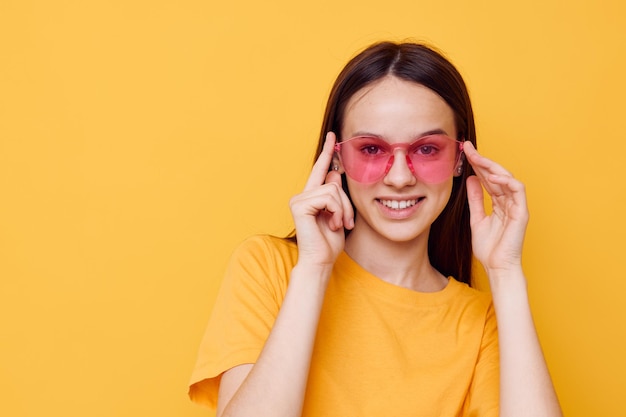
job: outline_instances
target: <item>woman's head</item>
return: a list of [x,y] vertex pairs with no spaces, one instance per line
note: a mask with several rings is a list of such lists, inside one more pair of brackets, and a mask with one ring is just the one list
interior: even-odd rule
[[[356,93],[386,77],[395,77],[401,80],[419,84],[431,90],[443,99],[453,112],[457,140],[468,140],[476,144],[475,129],[471,104],[463,79],[454,66],[439,53],[430,48],[420,44],[383,42],[370,46],[351,60],[339,75],[331,91],[323,121],[316,159],[320,152],[327,132],[332,131],[338,135],[338,141],[350,139],[341,137],[348,103]],[[471,167],[465,162],[460,175],[454,178],[450,198],[442,213],[432,225],[429,240],[429,257],[432,264],[444,275],[451,275],[464,282],[470,282],[471,272],[471,238],[469,228],[469,211],[466,198],[465,179],[471,172]],[[350,195],[344,175],[344,190]]]

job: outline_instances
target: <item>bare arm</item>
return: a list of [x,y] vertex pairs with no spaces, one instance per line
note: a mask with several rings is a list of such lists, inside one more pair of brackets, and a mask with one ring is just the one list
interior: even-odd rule
[[326,287],[335,261],[344,246],[344,227],[351,228],[353,224],[353,213],[349,200],[341,188],[341,179],[337,172],[327,173],[333,155],[334,135],[329,133],[323,152],[314,166],[303,193],[293,198],[290,203],[298,237],[298,262],[291,273],[289,286],[273,328],[256,363],[237,366],[223,373],[220,385],[217,413],[217,417],[250,416],[294,417],[301,415],[313,347]]
[[[528,213],[524,186],[502,167],[477,153],[470,143],[466,142],[464,146],[465,154],[478,175],[468,178],[468,197],[470,208],[473,245],[475,255],[485,267],[491,286],[498,327],[500,352],[500,416],[505,417],[527,416],[542,417],[560,417],[562,414],[536,332],[528,299],[526,280],[521,265],[521,252],[528,219]],[[493,209],[491,215],[486,216],[483,199],[483,186],[491,197]]]
[[525,278],[521,269],[517,271],[510,271],[503,275],[497,272],[489,274],[491,284],[499,332],[501,388],[501,416],[562,416],[557,397],[545,362],[532,317],[527,295]]
[[225,373],[220,384],[217,416],[299,416],[301,412],[312,350],[325,288],[325,281],[319,277],[294,269],[286,296],[272,331],[256,364],[233,368]]

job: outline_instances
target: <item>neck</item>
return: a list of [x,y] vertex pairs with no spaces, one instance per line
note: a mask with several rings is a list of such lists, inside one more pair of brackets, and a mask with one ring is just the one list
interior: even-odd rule
[[447,279],[431,266],[428,256],[428,233],[424,233],[413,240],[400,242],[390,241],[380,237],[378,239],[364,238],[356,229],[346,238],[345,249],[346,253],[357,263],[366,270],[384,281],[413,290],[423,292],[434,292],[442,290],[447,284]]

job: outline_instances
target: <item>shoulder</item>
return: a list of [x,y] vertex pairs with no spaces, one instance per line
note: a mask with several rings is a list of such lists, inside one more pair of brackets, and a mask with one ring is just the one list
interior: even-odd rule
[[246,239],[236,247],[231,257],[227,270],[227,277],[236,280],[242,279],[247,281],[251,280],[268,283],[273,281],[273,285],[284,286],[287,282],[291,271],[297,260],[297,246],[292,240],[269,235],[255,235]]
[[450,277],[449,280],[449,284],[454,295],[455,303],[478,312],[482,315],[488,315],[493,308],[491,293],[473,288],[466,284],[455,280],[454,278]]
[[491,303],[491,295],[488,291],[479,290],[473,287],[471,287],[467,284],[459,281],[452,277],[449,277],[449,285],[457,292],[459,296],[479,302],[486,303]]
[[267,234],[259,234],[250,236],[243,241],[238,247],[251,248],[275,248],[279,250],[283,249],[290,250],[296,249],[296,243],[290,239]]
[[251,261],[278,262],[282,264],[289,264],[293,265],[297,258],[297,248],[296,243],[288,239],[269,235],[254,235],[243,241],[235,250],[233,254],[233,258],[250,258]]

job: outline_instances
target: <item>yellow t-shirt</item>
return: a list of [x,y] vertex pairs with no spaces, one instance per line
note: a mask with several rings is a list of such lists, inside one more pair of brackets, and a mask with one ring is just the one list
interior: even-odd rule
[[[421,293],[387,283],[364,270],[344,252],[337,259],[328,286],[318,328],[302,415],[307,417],[358,416],[497,416],[499,395],[499,360],[496,323],[490,296],[450,278],[447,287],[436,293]],[[276,318],[287,288],[290,272],[297,259],[297,247],[293,242],[270,236],[256,236],[245,241],[232,256],[200,349],[189,392],[192,400],[215,408],[220,377],[223,372],[237,365],[256,362]]]

